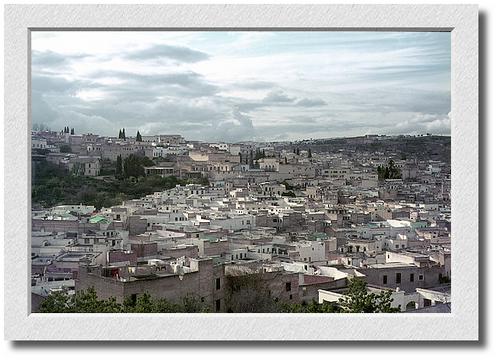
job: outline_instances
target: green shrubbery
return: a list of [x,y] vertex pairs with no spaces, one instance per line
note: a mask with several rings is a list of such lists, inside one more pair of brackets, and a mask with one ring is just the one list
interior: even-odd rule
[[159,176],[119,177],[109,177],[102,179],[75,175],[69,173],[61,167],[46,161],[37,162],[33,169],[34,175],[32,185],[32,203],[47,207],[51,207],[60,204],[82,204],[93,205],[98,209],[121,204],[123,200],[139,198],[154,192],[167,190],[178,185],[185,185],[189,181],[179,179],[173,176],[163,178]]
[[[247,275],[226,277],[225,304],[227,312],[242,313],[271,312],[280,313],[387,313],[400,312],[399,308],[392,308],[391,291],[382,291],[378,294],[368,293],[366,282],[358,278],[350,279],[348,289],[338,303],[326,303],[320,304],[315,301],[307,304],[294,304],[283,302],[279,302],[272,298],[259,273]],[[164,299],[154,299],[147,293],[139,295],[134,298],[128,296],[121,305],[114,298],[106,299],[98,299],[95,289],[91,288],[84,291],[80,291],[73,295],[69,295],[63,291],[55,292],[49,295],[40,305],[40,312],[49,313],[176,313],[212,312],[211,308],[194,296],[184,297],[180,303],[174,303]]]
[[185,297],[180,304],[170,302],[165,299],[154,299],[147,293],[141,294],[135,298],[127,297],[122,304],[117,302],[115,298],[103,299],[98,298],[96,292],[92,287],[83,291],[79,291],[73,295],[69,295],[63,291],[55,292],[49,295],[40,305],[40,312],[45,313],[155,313],[208,312],[209,310],[200,300],[195,297]]

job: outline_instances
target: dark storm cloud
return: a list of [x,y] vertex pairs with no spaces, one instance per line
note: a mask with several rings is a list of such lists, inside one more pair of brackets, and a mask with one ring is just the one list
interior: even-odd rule
[[100,78],[111,78],[121,81],[116,85],[101,85],[102,89],[110,96],[122,99],[154,99],[162,96],[169,95],[193,97],[199,97],[213,95],[218,92],[218,88],[209,82],[201,75],[191,71],[179,73],[149,74],[138,74],[129,72],[111,71],[101,71],[91,74],[91,77],[97,80]]
[[128,52],[125,56],[126,58],[134,60],[151,60],[172,59],[180,62],[193,63],[209,59],[209,55],[203,52],[191,49],[187,47],[174,46],[162,44],[160,45],[156,45],[145,49],[132,51]]
[[[129,84],[100,86],[90,83],[93,87],[87,89],[101,91],[106,95],[95,100],[84,100],[73,95],[79,90],[87,90],[80,87],[81,83],[74,83],[60,79],[51,79],[45,76],[37,78],[37,86],[33,93],[33,123],[43,124],[57,130],[67,126],[76,127],[79,132],[94,132],[113,135],[119,127],[126,127],[130,131],[140,130],[143,135],[147,134],[179,132],[194,140],[225,141],[252,140],[254,133],[254,128],[250,117],[240,112],[232,101],[214,95],[211,89],[200,97],[187,96],[179,97],[180,89],[169,87],[173,83],[177,84],[191,81],[182,76],[163,75],[158,79],[119,73],[128,78]],[[160,85],[167,79],[167,86]],[[158,94],[164,96],[158,99]]]
[[32,65],[36,67],[41,67],[64,66],[73,60],[78,60],[84,58],[89,56],[84,54],[68,55],[64,55],[51,51],[38,51],[34,50],[32,53]]
[[32,83],[31,83],[33,91],[37,91],[46,94],[73,94],[79,90],[93,88],[98,86],[91,81],[77,80],[69,80],[63,77],[59,76],[45,74],[41,75],[35,73],[32,76]]

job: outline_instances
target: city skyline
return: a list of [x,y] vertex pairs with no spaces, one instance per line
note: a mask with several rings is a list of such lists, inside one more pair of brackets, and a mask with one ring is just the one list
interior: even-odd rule
[[139,32],[32,32],[32,104],[33,124],[43,124],[53,130],[59,130],[66,126],[74,127],[79,132],[92,132],[114,137],[117,129],[125,127],[129,136],[140,130],[141,134],[177,133],[193,140],[234,142],[241,141],[290,141],[300,139],[358,136],[368,134],[450,134],[450,33],[433,32]]

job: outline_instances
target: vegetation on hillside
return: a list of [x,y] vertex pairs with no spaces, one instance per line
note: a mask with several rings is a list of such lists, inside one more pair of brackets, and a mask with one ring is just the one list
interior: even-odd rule
[[[159,176],[143,176],[143,164],[145,160],[137,160],[137,157],[132,157],[123,168],[123,173],[115,177],[111,176],[96,178],[75,175],[70,173],[62,167],[44,160],[35,163],[33,167],[32,196],[32,204],[44,207],[50,207],[61,204],[84,204],[93,205],[98,209],[120,204],[125,200],[139,198],[152,193],[165,190],[192,182],[205,184],[207,179],[186,180],[177,178],[173,176],[163,178]],[[117,166],[111,163],[104,163],[107,175]]]
[[394,161],[391,159],[386,166],[378,166],[377,171],[379,178],[379,180],[390,179],[401,179],[401,171],[395,165]]

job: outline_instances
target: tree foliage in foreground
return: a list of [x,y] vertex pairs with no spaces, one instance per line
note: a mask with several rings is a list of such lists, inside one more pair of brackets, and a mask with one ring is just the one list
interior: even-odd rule
[[[284,313],[396,313],[401,309],[392,307],[391,291],[382,291],[376,294],[368,292],[366,282],[358,277],[350,280],[347,291],[338,303],[318,303],[314,300],[310,303],[297,304],[278,301],[272,298],[264,281],[261,281],[261,273],[248,275],[227,277],[225,293],[225,304],[228,312],[241,313],[255,313],[259,312]],[[147,293],[139,295],[135,298],[127,297],[122,304],[117,302],[115,298],[99,299],[94,289],[90,288],[70,295],[63,291],[51,293],[40,305],[40,312],[47,313],[187,313],[212,312],[211,308],[194,296],[184,297],[180,303],[174,303],[166,299],[156,299]]]
[[184,297],[181,304],[173,303],[165,299],[153,299],[150,294],[146,293],[139,295],[135,300],[131,297],[127,297],[122,304],[118,303],[115,298],[103,299],[99,299],[94,288],[90,288],[86,290],[80,291],[73,295],[70,295],[63,291],[51,293],[40,305],[40,312],[45,313],[181,313],[206,312],[210,310],[197,298],[192,296]]
[[365,281],[359,278],[355,277],[349,281],[348,289],[344,297],[339,299],[339,304],[340,312],[347,313],[385,313],[400,312],[399,308],[392,308],[392,291],[388,290],[384,290],[377,294],[372,292],[368,293],[367,285]]

